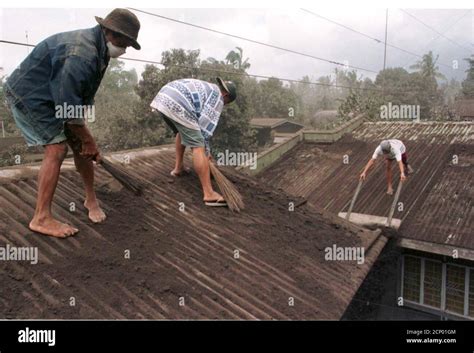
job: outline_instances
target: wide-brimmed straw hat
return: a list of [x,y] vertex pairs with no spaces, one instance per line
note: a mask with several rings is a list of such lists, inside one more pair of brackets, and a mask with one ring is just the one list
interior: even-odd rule
[[126,9],[117,8],[108,14],[105,19],[95,16],[96,21],[102,26],[114,32],[116,32],[128,38],[132,41],[132,47],[138,50],[142,49],[140,45],[137,41],[138,35],[140,28],[140,23],[138,19],[135,14],[130,11]]

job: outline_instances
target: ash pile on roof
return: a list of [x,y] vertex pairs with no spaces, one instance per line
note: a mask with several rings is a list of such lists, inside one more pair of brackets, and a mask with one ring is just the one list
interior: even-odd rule
[[[33,234],[25,228],[34,209],[37,185],[33,178],[0,185],[1,218],[4,223],[0,242],[20,246],[33,246],[39,248],[40,262],[35,265],[23,262],[0,262],[0,318],[165,318],[182,319],[205,318],[238,319],[339,319],[385,243],[372,247],[363,264],[359,265],[354,261],[326,261],[324,256],[326,247],[367,247],[375,240],[373,236],[304,204],[289,212],[290,203],[303,204],[299,200],[265,187],[248,177],[232,173],[231,178],[243,194],[247,207],[240,215],[223,208],[207,208],[203,203],[199,182],[195,174],[174,179],[168,175],[174,160],[172,153],[161,156],[138,159],[130,171],[153,182],[142,197],[136,197],[125,190],[101,187],[98,195],[109,218],[104,224],[92,225],[87,219],[82,202],[82,184],[77,172],[69,171],[62,173],[56,194],[54,211],[58,218],[76,225],[81,229],[76,237],[60,240]],[[108,180],[105,172],[98,170],[98,184]],[[77,205],[75,212],[68,212],[70,201]]]

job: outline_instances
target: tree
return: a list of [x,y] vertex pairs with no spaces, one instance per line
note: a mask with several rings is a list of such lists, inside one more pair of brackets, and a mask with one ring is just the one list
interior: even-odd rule
[[332,81],[330,76],[323,76],[319,77],[317,81],[320,85],[316,86],[315,93],[315,100],[318,110],[331,110],[336,108],[336,100],[333,98],[336,93],[331,85],[333,85],[333,81]]
[[470,56],[472,57],[464,59],[469,63],[469,67],[467,71],[467,75],[466,79],[462,82],[462,93],[465,98],[474,98],[474,56]]
[[438,60],[439,56],[438,54],[435,59],[431,51],[427,54],[423,55],[422,59],[415,64],[409,67],[419,71],[423,77],[435,79],[446,79],[444,75],[439,71],[439,67],[436,64]]
[[385,102],[391,102],[393,105],[408,104],[407,97],[407,93],[411,90],[410,83],[410,74],[406,69],[399,67],[394,68],[388,68],[379,72],[376,77],[375,81],[375,85],[377,89],[383,90]]
[[124,70],[124,62],[114,59],[112,59],[102,81],[101,85],[96,95],[95,104],[95,120],[87,123],[101,148],[105,150],[114,150],[138,147],[141,145],[141,127],[134,115],[134,106],[138,101],[138,97],[134,91],[138,78],[135,70]]
[[236,47],[237,51],[231,50],[227,55],[225,59],[226,59],[226,64],[232,65],[235,69],[242,70],[246,70],[250,68],[250,65],[249,60],[247,57],[244,61],[243,58],[243,49],[239,47]]
[[424,55],[422,60],[412,67],[417,69],[418,71],[410,73],[402,68],[390,68],[380,71],[376,78],[375,83],[378,88],[383,90],[382,104],[403,105],[415,105],[420,107],[420,111],[421,119],[429,120],[439,118],[438,113],[443,105],[443,98],[442,93],[438,88],[437,78],[445,77],[439,73],[436,64],[437,58],[433,60],[433,54],[431,53]]
[[442,94],[444,100],[444,104],[445,104],[451,108],[453,108],[455,100],[459,95],[462,91],[462,87],[461,83],[453,78],[448,82],[440,84],[440,90]]
[[342,85],[349,88],[344,88],[344,93],[340,95],[343,98],[336,98],[340,103],[338,110],[338,114],[343,122],[360,114],[365,114],[365,117],[374,120],[379,119],[379,113],[382,102],[382,95],[377,91],[381,90],[376,86],[388,78],[384,76],[399,76],[390,70],[378,75],[375,82],[374,82],[369,78],[358,77],[356,71],[338,70],[336,69],[337,84]]
[[[378,120],[379,118],[380,107],[382,104],[382,99],[381,95],[376,94],[373,92],[369,92],[362,90],[353,90],[351,89],[348,96],[344,99],[341,100],[341,104],[338,108],[338,114],[342,119],[343,121],[356,116],[360,114],[364,114],[366,118],[373,120]],[[370,85],[368,81],[364,81],[364,85]]]
[[[13,116],[8,107],[5,101],[5,95],[4,88],[5,76],[0,76],[0,137],[2,137],[4,132],[6,136],[10,135],[14,135],[16,136],[20,135],[20,132],[16,125],[14,121]],[[3,123],[3,132],[2,129],[2,121]]]
[[300,103],[296,94],[291,88],[283,85],[283,82],[276,78],[271,78],[267,80],[263,80],[258,83],[259,87],[257,94],[252,100],[252,104],[254,105],[256,116],[261,117],[277,118],[294,119],[298,119],[300,113],[298,109]]

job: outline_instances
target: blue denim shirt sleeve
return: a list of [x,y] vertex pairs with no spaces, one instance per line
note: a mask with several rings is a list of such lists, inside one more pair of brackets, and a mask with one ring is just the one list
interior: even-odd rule
[[87,109],[71,109],[66,112],[57,110],[58,106],[73,106],[77,108],[92,105],[96,93],[99,87],[109,62],[107,54],[106,40],[100,24],[95,27],[59,33],[53,35],[41,41],[10,75],[5,83],[5,87],[9,97],[9,102],[12,106],[19,107],[28,112],[30,123],[42,137],[43,141],[52,141],[64,128],[64,123],[69,122],[81,125],[85,124],[85,119],[74,119],[74,114],[80,116],[91,111]]
[[[69,55],[62,60],[58,61],[53,64],[54,68],[50,83],[54,101],[56,107],[59,106],[76,107],[91,104],[93,100],[85,101],[84,97],[90,83],[90,78],[95,75],[95,70],[92,62],[80,56],[74,55]],[[65,120],[68,124],[85,125],[85,119],[77,116]]]

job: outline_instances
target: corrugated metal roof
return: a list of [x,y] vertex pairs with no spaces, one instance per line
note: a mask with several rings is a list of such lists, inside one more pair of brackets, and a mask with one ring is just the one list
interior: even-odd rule
[[384,122],[364,123],[351,134],[356,139],[373,143],[383,139],[400,139],[406,142],[414,141],[417,142],[424,142],[430,144],[435,144],[472,143],[474,139],[474,124],[470,122],[422,122],[418,123],[408,122],[393,122],[389,123]]
[[[400,231],[404,237],[418,240],[474,249],[474,241],[473,237],[474,231],[474,184],[473,180],[474,172],[474,147],[464,148],[456,146],[449,150],[446,160],[442,161],[443,165],[434,181],[430,183],[429,188],[426,193],[416,204],[416,210],[407,216]],[[455,155],[459,156],[458,162],[454,165],[451,158]]]
[[[469,122],[453,123],[364,123],[351,134],[330,145],[307,144],[303,143],[287,154],[277,163],[264,172],[260,178],[269,182],[273,187],[280,187],[289,193],[307,198],[311,202],[335,214],[341,211],[346,210],[358,183],[358,176],[381,139],[394,138],[400,139],[406,144],[409,163],[416,169],[416,173],[410,176],[403,188],[399,201],[403,203],[403,211],[396,210],[394,217],[402,219],[401,233],[404,237],[474,249],[474,240],[472,236],[473,198],[472,155],[474,147],[473,133],[474,124]],[[387,216],[393,199],[385,194],[386,187],[385,170],[380,161],[373,167],[360,193],[353,212],[383,216]],[[399,170],[394,164],[394,188],[398,184]],[[452,162],[455,153],[459,158],[459,164],[453,167]],[[344,164],[344,156],[348,157],[348,163]]]
[[[246,176],[232,175],[244,194],[248,208],[241,214],[234,214],[226,209],[209,210],[202,205],[199,185],[196,175],[175,179],[168,175],[174,163],[174,150],[169,148],[158,148],[140,156],[132,154],[130,172],[155,183],[147,189],[143,199],[137,199],[124,190],[112,192],[114,184],[101,168],[96,169],[102,204],[108,215],[107,223],[99,225],[89,224],[82,205],[82,185],[79,175],[71,169],[69,160],[61,175],[55,198],[54,211],[60,220],[70,222],[80,228],[80,233],[74,237],[63,240],[32,234],[26,227],[34,210],[37,188],[34,167],[19,179],[12,173],[3,173],[16,179],[0,181],[0,244],[38,247],[41,263],[34,265],[22,262],[0,261],[0,318],[105,318],[204,319],[209,318],[232,319],[339,319],[385,244],[386,239],[362,230],[308,205],[301,206],[294,212],[288,212],[288,202],[293,199],[268,189]],[[363,265],[340,261],[324,261],[324,246],[366,246],[368,252]],[[78,205],[75,213],[68,210],[71,201]],[[178,202],[185,202],[185,212],[179,211]],[[130,250],[130,259],[124,259],[124,250]],[[240,258],[234,259],[235,250],[239,250]],[[294,297],[294,306],[289,305],[289,297]],[[72,296],[77,305],[69,306]],[[181,296],[186,305],[179,305]]]

